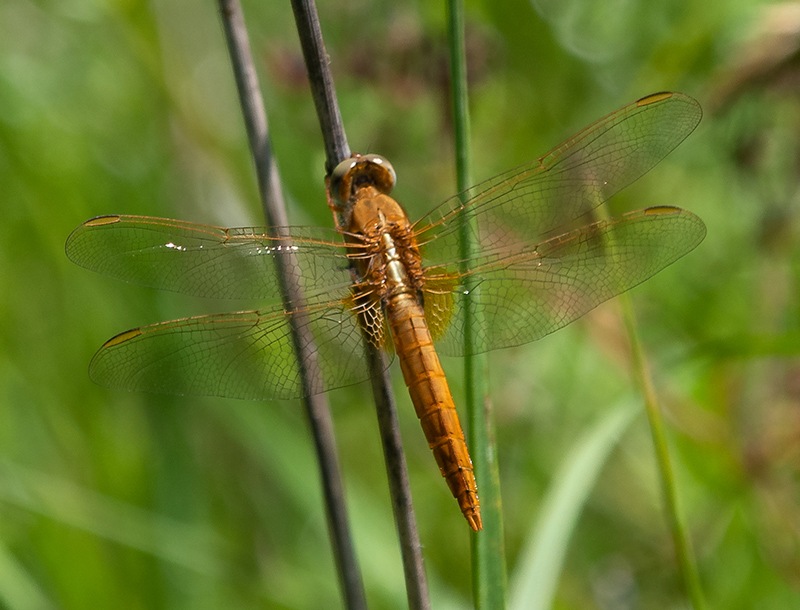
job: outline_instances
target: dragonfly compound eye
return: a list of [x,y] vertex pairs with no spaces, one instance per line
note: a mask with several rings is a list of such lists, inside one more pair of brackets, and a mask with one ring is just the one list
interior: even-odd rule
[[347,159],[338,164],[332,173],[330,179],[330,191],[340,205],[347,203],[358,189],[363,186],[372,186],[385,195],[390,193],[396,181],[396,174],[390,162],[379,155],[370,154],[368,155],[359,155],[353,158]]
[[368,154],[360,158],[360,162],[363,163],[365,173],[369,176],[370,182],[380,191],[385,194],[390,193],[396,182],[396,173],[390,162],[385,158],[379,155],[373,154]]
[[338,164],[334,169],[330,177],[330,191],[332,196],[336,199],[337,203],[342,204],[346,203],[350,198],[353,175],[351,172],[358,163],[358,158],[348,158]]

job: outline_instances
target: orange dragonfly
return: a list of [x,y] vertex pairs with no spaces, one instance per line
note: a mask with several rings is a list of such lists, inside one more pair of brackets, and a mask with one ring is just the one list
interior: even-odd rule
[[[471,528],[481,529],[480,507],[471,462],[455,406],[437,354],[464,355],[528,343],[561,328],[604,301],[639,284],[696,247],[705,236],[705,225],[696,215],[675,207],[653,207],[598,221],[594,211],[604,201],[651,169],[694,130],[702,115],[698,102],[680,93],[656,93],[605,116],[537,160],[486,181],[448,200],[412,224],[401,206],[388,195],[394,183],[394,171],[386,160],[375,155],[356,156],[341,163],[331,176],[329,193],[345,221],[338,229],[288,228],[277,234],[265,228],[226,228],[144,216],[102,216],[83,223],[67,238],[66,253],[76,264],[132,283],[204,297],[261,300],[271,303],[262,309],[191,317],[134,328],[107,340],[91,361],[90,376],[101,385],[130,390],[254,399],[295,398],[302,394],[290,323],[293,318],[306,327],[322,374],[312,382],[315,394],[368,379],[362,339],[398,355],[411,398],[438,465]],[[305,297],[303,303],[281,302],[277,265],[288,256]],[[459,236],[464,220],[475,220],[474,247],[465,259]],[[469,307],[479,322],[468,344],[464,341],[464,316]]]

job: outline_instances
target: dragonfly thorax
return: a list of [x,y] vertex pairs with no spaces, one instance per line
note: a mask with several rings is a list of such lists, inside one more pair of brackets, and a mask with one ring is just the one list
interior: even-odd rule
[[392,232],[398,227],[409,227],[410,223],[405,211],[400,204],[391,197],[378,191],[374,186],[368,185],[359,188],[353,201],[346,219],[346,228],[349,233],[366,236],[375,236],[386,231]]
[[412,226],[402,206],[390,196],[379,192],[371,185],[360,188],[347,220],[346,233],[348,241],[353,244],[350,255],[359,274],[380,299],[401,292],[415,292],[419,290],[422,273],[421,257],[414,236]]

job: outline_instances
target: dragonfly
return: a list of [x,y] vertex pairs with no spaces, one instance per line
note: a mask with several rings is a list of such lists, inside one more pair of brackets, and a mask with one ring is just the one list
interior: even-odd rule
[[[703,114],[697,101],[681,93],[663,92],[646,96],[600,119],[538,159],[483,182],[447,200],[413,223],[390,193],[397,177],[389,161],[377,155],[355,155],[339,164],[329,178],[329,195],[342,220],[336,228],[227,228],[148,216],[108,215],[87,220],[70,234],[65,246],[68,257],[83,267],[132,283],[201,297],[259,301],[259,309],[195,316],[143,326],[120,333],[105,342],[90,361],[90,377],[99,384],[133,391],[256,399],[286,399],[302,397],[303,352],[317,360],[319,374],[310,380],[310,392],[319,393],[369,379],[364,342],[398,357],[409,394],[437,464],[470,527],[477,532],[482,526],[477,486],[465,438],[438,354],[460,356],[525,344],[563,327],[603,302],[643,282],[696,247],[705,238],[706,226],[695,214],[677,207],[656,206],[601,219],[598,206],[655,166],[694,130]],[[283,296],[279,267],[288,268],[302,292],[302,299]],[[464,230],[471,234],[471,248],[462,247]],[[292,324],[305,331],[293,336]]]

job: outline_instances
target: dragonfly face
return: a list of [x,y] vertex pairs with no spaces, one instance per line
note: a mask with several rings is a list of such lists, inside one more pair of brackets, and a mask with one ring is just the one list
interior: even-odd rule
[[[290,321],[295,318],[305,326],[322,373],[312,388],[317,393],[363,380],[369,376],[362,348],[363,328],[374,346],[394,344],[412,400],[441,470],[473,529],[480,528],[480,515],[469,456],[436,351],[454,356],[523,344],[559,329],[604,301],[640,283],[696,247],[706,234],[702,221],[686,210],[665,206],[631,212],[609,220],[596,220],[594,210],[604,201],[648,171],[690,134],[702,116],[697,102],[676,92],[647,96],[604,117],[537,160],[486,181],[449,200],[412,224],[390,193],[395,171],[380,157],[367,155],[344,161],[331,176],[331,195],[342,209],[344,222],[340,230],[286,228],[276,235],[264,228],[231,229],[152,217],[108,216],[89,220],[69,235],[66,254],[79,265],[134,283],[205,297],[263,300],[263,309],[186,318],[137,328],[114,337],[101,347],[90,364],[90,376],[103,385],[134,390],[258,399],[300,397],[300,367],[294,354]],[[277,266],[283,257],[292,257],[296,283],[305,291],[303,303],[281,303]],[[463,219],[474,219],[479,229],[471,256],[465,261],[459,238]],[[481,322],[467,344],[464,340],[464,313],[468,306]],[[355,283],[349,267],[357,270]]]
[[363,186],[372,186],[380,193],[388,195],[394,187],[396,180],[396,173],[392,165],[383,156],[372,154],[356,155],[339,163],[333,171],[330,178],[330,191],[338,204],[344,206],[350,204],[356,195],[357,190]]

